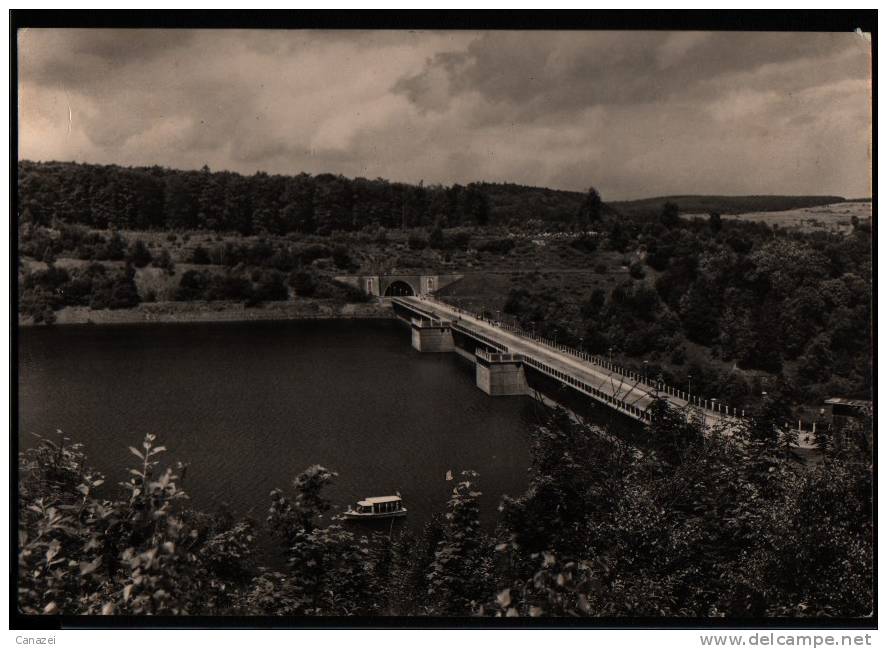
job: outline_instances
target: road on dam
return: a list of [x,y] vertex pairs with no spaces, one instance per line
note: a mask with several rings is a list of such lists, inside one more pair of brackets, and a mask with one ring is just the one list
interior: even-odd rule
[[[628,376],[606,367],[551,347],[543,343],[510,331],[496,322],[488,320],[426,296],[400,297],[403,302],[411,304],[418,310],[426,312],[440,319],[454,321],[506,346],[509,352],[523,355],[541,362],[592,386],[616,399],[644,410],[649,407],[657,396],[655,388],[645,384],[640,377]],[[666,398],[674,407],[684,410],[691,408],[697,410],[696,406],[689,404],[687,400],[669,391],[659,391],[658,396]],[[697,408],[705,413],[706,425],[713,425],[723,419],[729,419],[723,414],[710,409]]]

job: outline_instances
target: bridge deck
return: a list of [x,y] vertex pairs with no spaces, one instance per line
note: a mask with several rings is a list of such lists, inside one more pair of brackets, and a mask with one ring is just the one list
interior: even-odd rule
[[[462,329],[479,334],[478,338],[487,342],[495,342],[499,351],[520,354],[527,358],[529,365],[564,382],[584,392],[584,386],[590,386],[600,393],[610,405],[636,418],[645,419],[643,413],[652,403],[656,395],[655,390],[641,382],[568,354],[550,348],[535,341],[505,330],[492,323],[462,312],[451,306],[426,297],[401,297],[396,299],[412,308],[437,318],[452,320],[455,329]],[[685,409],[690,408],[702,415],[702,411],[678,396],[660,392],[658,396],[666,398],[676,408]],[[734,418],[706,409],[703,420],[708,427],[724,420],[735,421]],[[627,408],[618,405],[623,403]]]

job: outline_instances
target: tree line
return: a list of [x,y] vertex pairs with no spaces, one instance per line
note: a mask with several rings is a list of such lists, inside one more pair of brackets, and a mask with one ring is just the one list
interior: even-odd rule
[[201,229],[224,232],[285,234],[289,232],[327,234],[334,231],[352,231],[367,227],[408,228],[426,226],[486,225],[490,218],[490,201],[482,184],[430,186],[395,183],[383,179],[349,178],[331,174],[270,175],[262,171],[250,176],[229,172],[211,172],[207,166],[199,171],[174,170],[160,167],[138,168],[57,162],[39,163],[21,161],[18,166],[19,211],[22,222],[47,225],[56,220],[81,224],[97,229],[174,230]]
[[[162,460],[165,449],[149,434],[139,447],[130,447],[134,465],[116,486],[90,467],[82,447],[66,438],[42,439],[19,457],[18,611],[30,615],[67,614],[330,616],[365,615],[639,617],[743,618],[748,617],[862,617],[873,608],[873,555],[871,419],[821,426],[817,442],[822,460],[808,465],[793,455],[793,433],[777,400],[766,402],[734,435],[703,434],[701,426],[660,400],[653,405],[648,448],[631,447],[605,430],[575,420],[563,411],[551,411],[532,433],[530,483],[524,495],[503,498],[496,529],[486,533],[479,523],[480,476],[470,470],[457,474],[444,516],[433,516],[419,533],[367,534],[330,518],[331,504],[323,492],[337,475],[323,466],[311,466],[295,478],[289,488],[271,491],[266,520],[239,519],[225,511],[212,515],[189,506],[183,486],[188,466]],[[269,542],[286,567],[261,568],[256,548]]]

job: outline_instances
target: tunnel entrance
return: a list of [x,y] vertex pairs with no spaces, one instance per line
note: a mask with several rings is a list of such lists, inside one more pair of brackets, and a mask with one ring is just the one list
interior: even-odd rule
[[396,280],[387,287],[385,292],[385,296],[412,296],[416,294],[413,289],[407,282]]

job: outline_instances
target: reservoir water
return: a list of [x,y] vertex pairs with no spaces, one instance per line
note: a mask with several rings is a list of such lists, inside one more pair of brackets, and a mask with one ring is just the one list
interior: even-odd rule
[[167,462],[183,461],[189,464],[183,485],[196,508],[212,511],[225,504],[236,514],[265,519],[271,490],[277,486],[291,494],[291,479],[311,464],[321,464],[340,473],[327,494],[338,511],[361,497],[401,492],[410,511],[406,524],[417,529],[434,512],[443,512],[453,484],[445,480],[446,471],[477,470],[484,526],[492,527],[501,495],[518,495],[527,487],[528,431],[537,416],[532,400],[520,397],[490,398],[475,387],[473,365],[453,354],[420,354],[411,348],[408,328],[395,320],[49,327],[21,329],[19,341],[19,444],[24,448],[35,444],[34,432],[47,437],[61,428],[70,439],[83,443],[91,466],[104,473],[109,484],[128,480],[127,468],[138,462],[126,448],[139,445],[147,432],[170,450],[161,456]]

